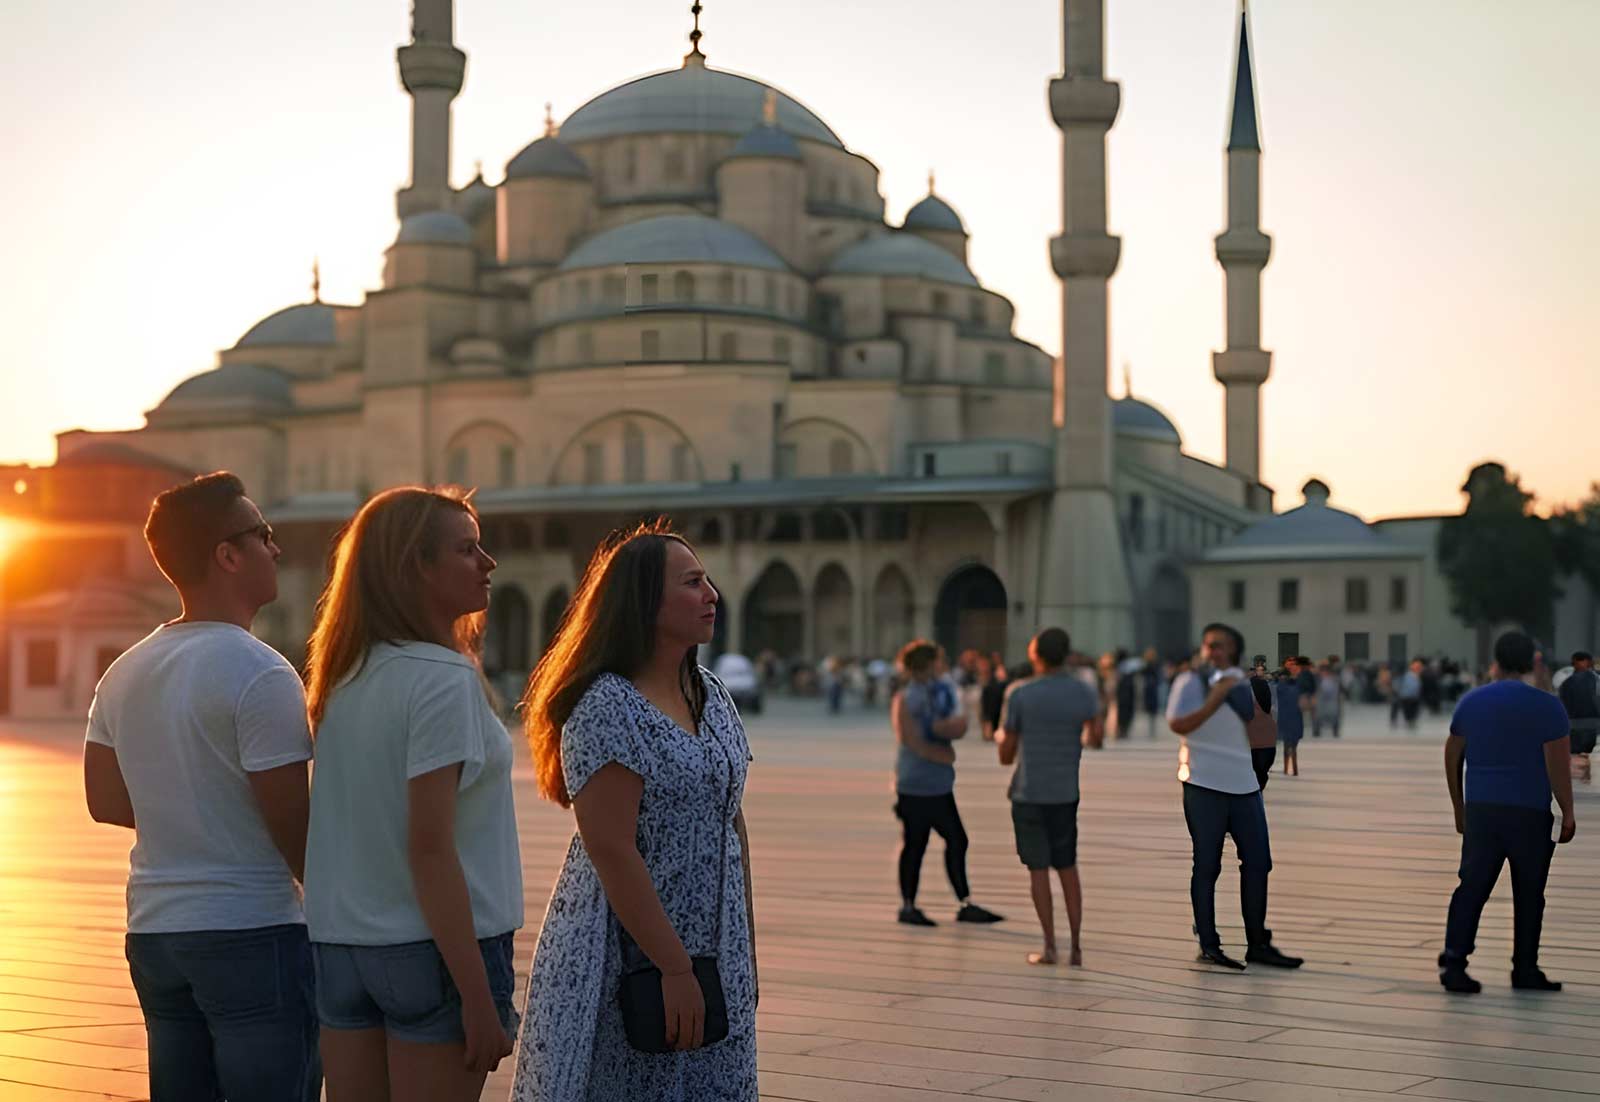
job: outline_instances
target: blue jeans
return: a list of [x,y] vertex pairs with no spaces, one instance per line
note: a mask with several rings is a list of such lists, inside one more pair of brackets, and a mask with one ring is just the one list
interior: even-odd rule
[[1517,806],[1467,802],[1464,809],[1464,828],[1458,885],[1449,904],[1444,951],[1439,963],[1463,967],[1473,951],[1482,911],[1492,893],[1503,865],[1509,863],[1513,898],[1513,971],[1537,970],[1545,900],[1544,895],[1556,842],[1551,839],[1553,816],[1549,810]]
[[321,1085],[311,954],[304,924],[292,924],[252,929],[126,935],[126,955],[147,1028],[150,1102],[317,1102]]
[[1240,863],[1241,906],[1248,944],[1254,945],[1270,942],[1270,931],[1266,929],[1267,891],[1271,860],[1267,822],[1261,793],[1231,794],[1183,783],[1183,801],[1185,817],[1193,845],[1191,889],[1194,929],[1203,950],[1221,947],[1215,920],[1215,884],[1220,874],[1224,837],[1231,834]]

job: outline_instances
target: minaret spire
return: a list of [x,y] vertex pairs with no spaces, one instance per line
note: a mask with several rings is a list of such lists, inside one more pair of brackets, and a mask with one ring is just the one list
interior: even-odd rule
[[1225,466],[1247,480],[1248,505],[1261,509],[1270,507],[1269,492],[1261,485],[1259,390],[1271,373],[1271,353],[1261,348],[1261,274],[1271,255],[1271,240],[1260,228],[1260,145],[1250,48],[1248,11],[1241,5],[1229,139],[1227,146],[1227,227],[1215,240],[1216,256],[1225,274],[1226,314],[1226,348],[1212,355],[1214,375],[1225,387]]
[[319,258],[314,256],[312,268],[312,285],[313,296],[312,303],[321,303],[320,292],[321,283],[320,272],[320,262]]
[[453,0],[413,0],[412,41],[398,50],[397,57],[402,83],[412,98],[411,182],[396,195],[399,216],[447,207],[450,199],[449,170],[451,139],[451,102],[463,87],[466,55],[453,44]]
[[1133,591],[1112,490],[1112,444],[1109,390],[1109,281],[1119,262],[1120,240],[1107,232],[1106,136],[1121,106],[1119,84],[1104,79],[1104,0],[1062,0],[1063,73],[1049,84],[1051,117],[1062,132],[1062,233],[1050,242],[1052,265],[1062,284],[1062,366],[1058,382],[1054,485],[1043,557],[1039,567],[1038,625],[1065,627],[1081,650],[1092,652],[1134,644]]
[[553,104],[548,101],[545,104],[544,137],[555,137],[558,133],[558,127],[553,115]]
[[691,43],[691,52],[684,57],[684,67],[696,66],[704,67],[706,58],[699,45],[703,34],[700,28],[700,16],[703,10],[703,6],[699,0],[695,0],[690,9],[693,17],[693,28],[689,36]]

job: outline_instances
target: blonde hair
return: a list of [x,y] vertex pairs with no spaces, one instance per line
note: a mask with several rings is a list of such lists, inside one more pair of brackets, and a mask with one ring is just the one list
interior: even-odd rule
[[363,662],[370,647],[381,642],[427,641],[443,645],[475,658],[482,641],[484,612],[473,613],[456,619],[449,639],[434,638],[424,613],[422,567],[433,560],[443,539],[443,521],[455,511],[477,518],[468,493],[452,486],[433,489],[411,486],[388,490],[370,499],[338,534],[333,548],[328,579],[316,606],[315,623],[307,645],[306,674],[308,711],[313,734],[319,725],[334,688]]

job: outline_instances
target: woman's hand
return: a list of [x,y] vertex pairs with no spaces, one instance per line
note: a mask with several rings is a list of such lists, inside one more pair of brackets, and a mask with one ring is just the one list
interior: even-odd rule
[[479,1074],[487,1074],[496,1070],[500,1061],[512,1052],[512,1042],[504,1029],[492,997],[464,1002],[462,1010],[465,1039],[465,1065],[468,1071]]
[[662,974],[662,989],[666,1027],[666,1040],[669,1046],[679,1051],[686,1051],[699,1048],[703,1044],[705,1020],[704,997],[697,978],[692,969],[673,975]]

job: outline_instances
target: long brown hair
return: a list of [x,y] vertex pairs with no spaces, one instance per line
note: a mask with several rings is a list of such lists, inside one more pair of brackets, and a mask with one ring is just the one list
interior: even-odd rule
[[370,647],[381,642],[424,641],[438,643],[475,658],[482,639],[484,612],[462,616],[455,622],[450,640],[433,638],[424,613],[421,570],[441,549],[443,520],[456,511],[477,518],[469,493],[452,486],[432,489],[414,486],[389,489],[369,500],[337,535],[331,558],[329,576],[316,608],[315,624],[307,644],[306,674],[308,712],[313,733],[320,723],[333,689],[363,662]]
[[[532,750],[540,795],[567,808],[572,803],[564,778],[561,754],[561,731],[577,704],[600,674],[608,672],[631,678],[651,659],[654,650],[657,622],[664,592],[668,543],[677,542],[693,552],[692,546],[663,519],[613,533],[597,548],[549,647],[532,673],[521,702],[524,713],[524,731]],[[705,708],[705,688],[697,670],[696,647],[690,646],[679,665],[679,680],[697,724]]]

